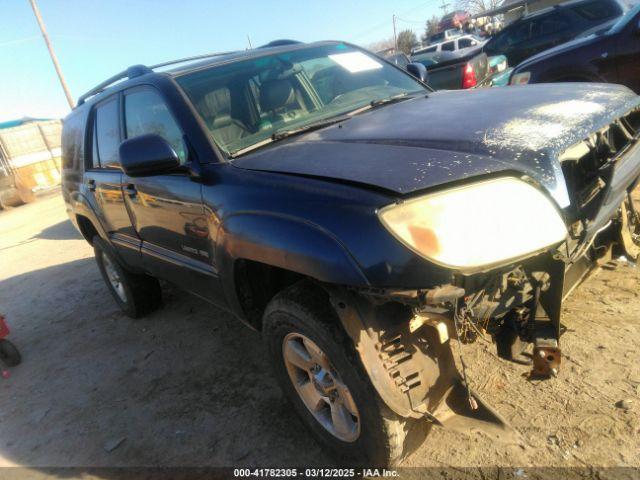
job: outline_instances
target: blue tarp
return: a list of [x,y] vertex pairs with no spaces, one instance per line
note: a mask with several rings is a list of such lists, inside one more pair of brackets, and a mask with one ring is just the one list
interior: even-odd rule
[[0,129],[10,128],[22,125],[28,123],[36,121],[45,121],[51,119],[41,118],[37,118],[25,117],[21,119],[7,121],[3,122],[0,122]]

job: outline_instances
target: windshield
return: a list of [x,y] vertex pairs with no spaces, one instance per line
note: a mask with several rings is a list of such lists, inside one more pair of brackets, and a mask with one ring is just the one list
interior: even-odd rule
[[384,99],[426,92],[426,88],[412,77],[376,57],[353,47],[341,43],[293,50],[208,68],[179,76],[176,80],[190,98],[219,148],[231,156],[284,137],[279,133],[295,130],[355,111]]

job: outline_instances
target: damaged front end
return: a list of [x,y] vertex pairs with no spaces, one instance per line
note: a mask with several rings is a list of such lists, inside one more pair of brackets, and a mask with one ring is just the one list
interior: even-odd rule
[[[492,339],[500,357],[531,366],[530,377],[545,378],[558,375],[561,364],[560,337],[564,330],[561,320],[562,303],[575,287],[603,264],[621,256],[634,263],[640,253],[640,218],[631,196],[640,176],[640,109],[636,108],[560,154],[559,161],[567,186],[569,203],[561,212],[567,234],[564,240],[554,246],[500,266],[452,270],[451,283],[427,289],[354,289],[330,288],[332,302],[346,331],[353,340],[362,361],[380,396],[393,411],[405,417],[426,418],[436,424],[464,432],[481,431],[497,439],[508,442],[519,442],[518,434],[490,407],[469,388],[462,351],[451,344],[473,343],[479,338]],[[405,238],[400,228],[395,229],[398,239],[422,254],[434,244],[432,232],[426,228],[404,229],[409,232]],[[455,355],[459,355],[460,371],[456,366]],[[533,347],[532,352],[525,352],[530,343]],[[402,218],[407,219],[406,208]]]

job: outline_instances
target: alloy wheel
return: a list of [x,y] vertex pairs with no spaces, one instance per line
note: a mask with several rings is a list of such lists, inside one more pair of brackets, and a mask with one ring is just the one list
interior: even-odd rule
[[105,271],[109,282],[116,293],[122,302],[125,303],[127,302],[126,293],[121,279],[118,271],[112,261],[106,253],[107,252],[102,252],[102,259]]
[[290,378],[298,395],[309,411],[314,417],[327,431],[340,440],[347,442],[355,442],[360,434],[360,417],[357,407],[349,390],[338,374],[325,353],[310,339],[300,333],[290,333],[284,338],[282,347],[284,363]]

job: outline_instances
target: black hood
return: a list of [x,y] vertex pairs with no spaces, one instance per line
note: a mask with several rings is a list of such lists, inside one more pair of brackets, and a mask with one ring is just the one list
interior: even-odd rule
[[439,92],[362,113],[343,123],[286,140],[234,160],[234,166],[249,169],[313,176],[371,185],[402,195],[469,177],[503,171],[517,171],[532,177],[545,186],[561,207],[568,205],[566,187],[557,157],[561,152],[640,104],[640,98],[624,86],[574,83],[489,88],[473,90]]

